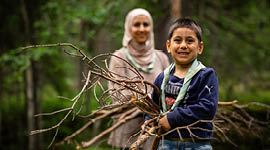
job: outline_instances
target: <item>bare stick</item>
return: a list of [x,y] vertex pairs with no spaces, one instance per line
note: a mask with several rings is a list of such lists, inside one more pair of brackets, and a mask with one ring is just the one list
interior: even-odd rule
[[108,134],[114,130],[127,121],[134,118],[140,113],[141,113],[140,111],[136,111],[136,112],[131,114],[131,115],[128,116],[123,118],[124,119],[119,120],[118,122],[108,129],[107,129],[97,136],[93,138],[93,139],[87,142],[82,142],[82,147],[85,148],[90,146],[100,139],[102,137],[106,135],[107,134]]

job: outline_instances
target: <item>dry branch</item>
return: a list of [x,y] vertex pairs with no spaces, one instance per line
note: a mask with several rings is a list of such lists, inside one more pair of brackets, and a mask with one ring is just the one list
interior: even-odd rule
[[[149,96],[151,89],[159,90],[156,86],[149,82],[144,80],[143,76],[136,70],[136,68],[127,61],[122,58],[112,54],[100,54],[92,58],[85,55],[81,49],[69,43],[59,43],[57,44],[35,45],[24,47],[24,50],[37,47],[54,47],[58,46],[65,47],[71,47],[79,54],[75,54],[65,51],[69,55],[80,58],[88,67],[88,72],[87,76],[83,73],[84,80],[83,78],[84,85],[79,93],[71,99],[67,98],[72,103],[71,107],[58,110],[54,112],[37,114],[35,117],[56,115],[60,113],[66,113],[63,119],[62,119],[55,125],[49,128],[36,130],[31,132],[30,135],[42,133],[55,130],[55,134],[49,147],[53,144],[60,128],[63,123],[72,112],[74,114],[73,119],[76,117],[80,117],[90,119],[82,127],[70,135],[66,137],[61,141],[55,144],[55,147],[66,143],[70,143],[78,135],[84,131],[98,120],[115,115],[121,116],[118,122],[87,142],[80,142],[76,144],[78,148],[82,147],[85,148],[90,146],[95,143],[127,121],[136,117],[140,113],[145,113],[152,118],[149,122],[145,122],[141,131],[141,134],[136,141],[131,145],[130,149],[136,149],[151,136],[155,136],[160,139],[164,139],[166,135],[174,131],[179,132],[179,140],[183,140],[180,131],[182,129],[186,129],[193,139],[203,139],[193,134],[193,130],[206,130],[206,129],[195,127],[196,124],[202,122],[211,122],[215,128],[212,130],[207,130],[209,132],[215,132],[217,136],[225,142],[226,141],[235,145],[226,134],[235,128],[239,135],[246,135],[247,133],[254,135],[259,131],[265,127],[269,127],[269,114],[270,106],[265,104],[254,102],[244,105],[239,105],[237,100],[229,102],[218,102],[219,107],[214,120],[199,120],[189,125],[176,128],[166,132],[158,132],[158,127],[150,127],[150,122],[155,122],[160,118],[160,107],[154,103]],[[83,102],[78,111],[74,109],[82,100],[81,96],[92,89],[94,92],[95,99],[99,104],[100,106],[98,110],[94,111],[89,115],[82,115],[81,112],[83,106]],[[137,76],[133,77],[128,77],[109,70],[107,62],[112,56],[122,61],[127,64],[125,68],[132,71]],[[262,109],[267,110],[267,118],[262,120],[252,116],[247,110],[252,106],[262,107]],[[108,82],[113,83],[116,87],[106,89],[104,84]],[[122,99],[112,103],[112,99],[116,99],[122,96]],[[103,62],[105,67],[103,67],[96,62]],[[102,92],[100,93],[95,92],[97,87]],[[124,94],[129,92],[129,95]]]
[[124,113],[123,114],[120,118],[118,122],[108,129],[107,129],[100,134],[89,141],[87,142],[82,142],[82,147],[85,148],[89,147],[90,146],[96,142],[98,140],[104,136],[110,133],[118,127],[127,121],[133,119],[138,115],[141,113],[141,112],[136,109],[138,108],[132,108],[134,109],[130,109],[132,110]]

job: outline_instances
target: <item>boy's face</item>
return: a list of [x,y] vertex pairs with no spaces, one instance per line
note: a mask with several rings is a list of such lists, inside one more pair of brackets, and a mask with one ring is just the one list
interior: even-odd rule
[[166,44],[167,46],[168,54],[169,52],[172,56],[176,65],[184,65],[184,66],[188,65],[188,66],[192,64],[193,60],[195,60],[199,54],[201,54],[203,51],[203,42],[198,43],[198,39],[194,31],[188,28],[184,28],[179,28],[175,29],[171,38]]
[[141,15],[142,16],[138,16],[134,17],[133,22],[132,20],[132,25],[130,29],[131,30],[131,34],[134,40],[139,43],[145,43],[149,36],[151,29],[150,22],[148,18],[148,17]]

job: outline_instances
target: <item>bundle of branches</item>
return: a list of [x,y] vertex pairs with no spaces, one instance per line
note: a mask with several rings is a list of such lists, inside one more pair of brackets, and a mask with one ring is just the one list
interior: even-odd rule
[[[118,123],[115,124],[89,141],[85,142],[81,142],[80,146],[84,148],[90,146],[98,140],[118,127],[127,121],[136,117],[141,113],[145,113],[152,118],[157,118],[159,115],[159,107],[151,100],[149,96],[152,88],[156,88],[153,84],[149,82],[144,80],[143,76],[127,61],[122,58],[112,54],[101,54],[94,57],[90,58],[79,48],[69,43],[61,43],[57,44],[37,45],[28,46],[23,48],[24,50],[35,47],[46,47],[67,46],[72,48],[76,50],[76,53],[72,53],[65,51],[68,55],[78,57],[87,64],[88,68],[87,74],[83,74],[84,78],[84,85],[79,93],[75,97],[71,98],[62,97],[62,98],[70,100],[72,104],[69,108],[66,108],[49,113],[44,113],[35,115],[35,117],[43,116],[48,115],[54,115],[58,113],[67,113],[62,120],[61,120],[55,125],[49,128],[36,130],[31,132],[30,135],[32,135],[47,132],[52,130],[56,131],[54,136],[49,147],[51,147],[54,142],[60,128],[64,121],[72,114],[74,115],[73,118],[77,116],[80,117],[84,117],[91,118],[85,125],[71,135],[67,137],[62,141],[55,144],[56,146],[67,142],[69,143],[76,136],[82,132],[98,120],[102,119],[108,116],[112,116],[116,114],[121,114]],[[95,98],[99,105],[99,108],[90,114],[85,116],[80,115],[82,109],[77,110],[76,107],[83,107],[81,102],[83,95],[90,91],[92,88],[94,92]],[[113,72],[108,69],[108,61],[111,57],[115,57],[125,62],[127,65],[126,69],[131,70],[137,76],[130,78],[122,75],[117,73],[118,72]],[[105,88],[108,81],[118,86],[109,89]],[[102,67],[95,61],[102,61],[104,65]],[[112,103],[112,99],[118,99],[118,101]],[[100,93],[96,92],[96,88],[102,91]],[[129,93],[128,96],[123,93]]]
[[[208,132],[216,132],[219,138],[223,141],[228,141],[234,144],[226,135],[226,131],[230,131],[231,127],[237,128],[241,127],[243,130],[257,126],[270,125],[268,120],[261,121],[249,115],[243,108],[250,106],[241,106],[236,104],[236,101],[230,102],[219,102],[219,105],[237,109],[238,111],[227,109],[219,108],[215,120],[200,120],[189,125],[173,129],[167,132],[157,132],[160,131],[157,127],[148,125],[152,122],[156,122],[158,118],[162,117],[159,106],[154,103],[149,96],[153,88],[159,91],[157,87],[144,79],[142,75],[136,70],[136,68],[127,61],[122,58],[112,54],[101,54],[94,57],[90,58],[79,48],[69,43],[58,43],[60,44],[36,45],[29,46],[22,49],[26,49],[36,47],[46,47],[67,46],[73,48],[76,53],[72,53],[65,51],[68,55],[78,57],[87,64],[88,68],[87,74],[84,74],[84,85],[79,93],[74,97],[70,99],[68,98],[64,98],[70,100],[72,104],[71,107],[62,109],[54,112],[39,114],[35,116],[54,115],[58,113],[66,113],[63,119],[53,126],[45,129],[41,129],[30,132],[31,135],[47,132],[55,129],[55,134],[49,146],[50,147],[55,143],[55,139],[62,124],[72,113],[73,117],[85,117],[90,120],[78,130],[66,137],[61,141],[56,143],[55,146],[72,142],[74,137],[86,130],[91,125],[97,121],[106,117],[116,115],[120,116],[118,122],[98,135],[88,141],[84,141],[78,144],[78,148],[85,148],[90,146],[108,134],[127,121],[136,117],[141,113],[145,113],[152,118],[144,123],[140,132],[140,135],[135,143],[131,145],[130,149],[136,149],[151,136],[156,136],[156,139],[153,144],[155,149],[160,139],[164,139],[164,136],[174,131],[178,131],[180,140],[182,140],[180,132],[181,129],[187,129],[192,137],[198,139],[202,138],[193,134],[192,130],[194,129],[196,124],[202,122],[210,122],[214,125],[214,130]],[[81,97],[92,89],[94,89],[95,98],[99,105],[99,108],[90,114],[85,116],[80,115],[81,109],[77,110],[75,107],[83,107],[83,103],[78,102],[83,100]],[[126,68],[134,72],[135,76],[131,77],[124,76],[115,72],[110,71],[108,68],[108,61],[112,56],[126,63]],[[113,86],[109,88],[105,88],[109,81],[110,82],[118,86]],[[269,110],[269,105],[260,105],[266,108]],[[98,94],[96,91],[97,88],[102,91]],[[101,66],[98,62],[103,62]],[[117,101],[112,102],[113,98]],[[244,132],[240,131],[238,132],[242,134]],[[202,131],[206,129],[198,129]],[[255,129],[253,133],[257,133]]]
[[[222,133],[223,135],[227,135],[231,133],[233,133],[237,134],[238,138],[243,138],[244,136],[247,140],[248,137],[254,137],[258,138],[262,140],[265,138],[264,132],[267,130],[269,131],[270,126],[270,122],[269,117],[270,106],[262,103],[255,102],[251,102],[245,105],[241,105],[237,104],[237,100],[235,100],[230,103],[223,102],[219,102],[219,107],[216,115],[216,119],[218,120],[222,120],[224,122],[220,124],[219,123],[219,127],[223,129]],[[234,145],[238,146],[226,136],[219,136],[218,132],[216,137],[218,141],[224,142],[228,141]]]

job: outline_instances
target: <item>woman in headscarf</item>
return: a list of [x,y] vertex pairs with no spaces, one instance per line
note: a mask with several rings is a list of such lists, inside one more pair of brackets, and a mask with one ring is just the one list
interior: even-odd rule
[[[156,50],[154,47],[154,42],[153,23],[152,18],[150,14],[146,9],[137,8],[130,11],[126,17],[125,24],[125,31],[122,43],[123,47],[120,49],[114,52],[114,54],[128,61],[136,67],[136,68],[144,78],[144,79],[152,83],[159,73],[169,66],[169,61],[167,55],[160,50]],[[141,125],[143,124],[144,120],[142,116],[138,116],[138,117],[127,122],[119,127],[111,133],[108,143],[114,147],[123,148],[128,148],[132,142],[133,143],[136,138],[133,138],[133,140],[128,141],[131,136],[140,130]],[[115,72],[120,75],[125,76],[131,78],[137,76],[130,69],[124,68],[128,66],[124,61],[119,59],[115,57],[112,57],[109,66],[110,71]],[[149,149],[151,146],[151,141],[144,144],[143,149]],[[118,99],[113,98],[114,102],[119,101],[124,97],[118,97]],[[109,88],[112,88],[114,85],[109,81]]]

